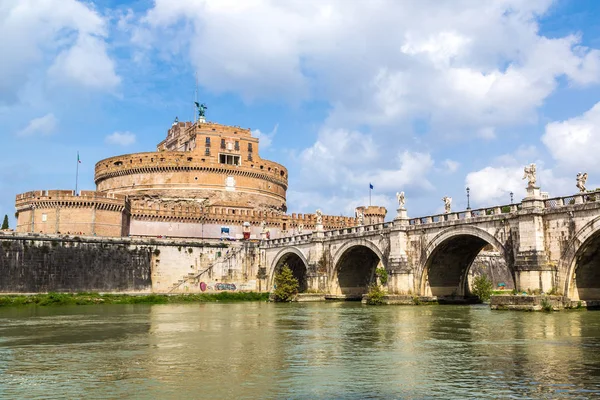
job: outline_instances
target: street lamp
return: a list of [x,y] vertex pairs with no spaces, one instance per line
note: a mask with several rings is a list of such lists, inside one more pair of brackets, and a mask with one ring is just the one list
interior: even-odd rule
[[512,206],[513,202],[513,195],[514,195],[512,191],[510,193],[510,203]]
[[470,188],[468,187],[466,188],[467,198],[467,210],[468,210],[472,209],[470,207]]

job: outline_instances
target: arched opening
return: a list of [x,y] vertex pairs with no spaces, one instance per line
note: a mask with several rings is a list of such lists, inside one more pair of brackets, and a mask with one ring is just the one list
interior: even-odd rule
[[299,293],[303,293],[307,291],[308,287],[307,272],[307,266],[299,255],[292,252],[290,252],[285,254],[280,258],[275,267],[273,276],[275,276],[281,269],[285,264],[289,267],[292,272],[293,276],[298,279],[299,285]]
[[337,284],[339,289],[339,293],[349,298],[355,297],[360,300],[363,294],[368,293],[368,288],[374,278],[376,268],[381,261],[379,256],[372,250],[366,246],[358,245],[346,250],[339,259],[336,266],[337,278]]
[[432,252],[427,260],[422,282],[422,294],[434,296],[441,298],[463,298],[470,297],[471,284],[478,275],[485,275],[492,283],[493,290],[512,290],[514,286],[514,274],[512,270],[507,264],[502,252],[480,237],[469,234],[459,234],[443,240]]
[[598,231],[582,244],[576,254],[574,269],[572,280],[573,293],[572,298],[575,300],[600,300],[600,231]]

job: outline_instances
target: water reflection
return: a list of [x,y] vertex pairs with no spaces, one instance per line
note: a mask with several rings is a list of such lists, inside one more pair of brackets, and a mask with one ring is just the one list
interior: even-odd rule
[[600,396],[600,313],[587,311],[552,313],[491,312],[486,306],[367,307],[356,303],[284,304],[246,303],[242,304],[221,304],[109,306],[0,309],[0,398],[86,397],[91,398],[403,398],[580,398]]

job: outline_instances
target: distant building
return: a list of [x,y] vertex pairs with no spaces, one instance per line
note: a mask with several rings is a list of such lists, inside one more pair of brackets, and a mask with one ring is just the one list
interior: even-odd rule
[[[82,191],[79,195],[69,190],[39,190],[16,195],[17,232],[63,233],[106,236],[144,236],[199,237],[258,238],[266,232],[273,238],[315,230],[315,214],[287,214],[286,195],[288,184],[287,169],[282,165],[259,157],[259,139],[252,136],[250,129],[205,122],[201,119],[197,122],[174,122],[165,139],[158,144],[156,152],[137,153],[113,157],[99,161],[95,167],[96,191]],[[322,216],[325,230],[356,225],[356,219],[342,216]],[[383,221],[385,210],[377,209],[377,217],[366,211],[367,221]]]

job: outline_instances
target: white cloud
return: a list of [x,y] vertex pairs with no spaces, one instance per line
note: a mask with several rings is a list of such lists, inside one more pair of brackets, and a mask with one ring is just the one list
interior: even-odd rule
[[406,1],[350,2],[343,0],[329,0],[293,2],[275,2],[267,0],[206,2],[193,0],[170,1],[157,0],[137,32],[139,42],[147,49],[159,48],[161,53],[170,52],[178,57],[186,51],[199,72],[202,85],[215,92],[234,92],[246,99],[281,97],[293,102],[309,98],[325,99],[333,106],[329,121],[329,126],[350,128],[354,125],[393,125],[420,113],[429,113],[434,131],[458,133],[471,130],[485,139],[493,138],[495,127],[535,122],[537,109],[555,89],[560,76],[577,85],[596,83],[600,78],[600,52],[580,45],[581,38],[573,35],[555,38],[540,37],[537,19],[550,8],[551,1],[524,2],[520,1],[483,2],[474,0],[452,1]]
[[568,168],[573,172],[583,170],[600,173],[600,164],[597,157],[600,153],[600,102],[595,104],[592,108],[580,116],[562,121],[558,121],[547,124],[545,130],[542,140],[549,150],[553,158],[557,160],[560,164]]
[[252,131],[253,136],[258,138],[259,140],[259,144],[260,150],[266,150],[270,148],[274,137],[277,133],[278,128],[278,124],[276,124],[271,132],[267,133],[264,133],[258,129]]
[[135,143],[136,139],[135,133],[127,132],[115,132],[105,138],[105,142],[109,144],[124,146],[127,146]]
[[77,83],[102,89],[112,89],[118,82],[112,63],[107,54],[104,42],[107,32],[105,21],[94,9],[82,2],[71,0],[20,0],[0,3],[0,37],[11,40],[0,40],[0,53],[3,61],[0,65],[0,103],[12,104],[18,101],[20,92],[34,76],[43,75],[53,63],[54,65],[52,77],[64,81]]
[[43,135],[49,135],[55,132],[58,124],[58,120],[53,113],[49,113],[44,116],[32,119],[24,129],[20,130],[17,134],[20,136],[30,136],[38,134]]
[[523,167],[517,166],[503,166],[493,167],[489,166],[480,170],[468,174],[466,178],[466,184],[470,189],[470,193],[473,204],[484,207],[496,204],[506,204],[510,203],[509,193],[513,191],[516,202],[525,196],[525,189],[526,183],[522,180],[523,174]]
[[449,159],[445,159],[442,164],[443,168],[444,171],[450,174],[451,174],[457,171],[460,165],[460,163],[456,161]]
[[[324,211],[336,214],[339,210],[344,212],[357,206],[368,204],[369,184],[373,184],[375,196],[373,204],[394,207],[394,195],[397,191],[404,190],[408,196],[415,198],[424,193],[432,190],[433,186],[426,176],[433,170],[434,162],[429,153],[404,150],[395,152],[388,160],[384,154],[388,151],[378,146],[370,135],[355,131],[322,129],[314,145],[304,150],[295,161],[299,174],[290,186],[295,189],[289,199],[297,207],[310,210],[320,206]],[[388,163],[382,163],[382,159],[387,159]]]
[[521,146],[512,153],[499,156],[492,160],[491,165],[479,170],[467,174],[465,181],[466,186],[470,188],[472,203],[477,207],[483,207],[502,204],[510,204],[510,192],[513,192],[514,202],[520,202],[526,195],[527,180],[523,179],[525,166],[535,162],[537,169],[537,185],[541,187],[541,191],[548,192],[551,197],[573,193],[574,182],[557,175],[552,169],[546,167],[544,162],[539,158],[539,153],[534,146]]
[[496,137],[495,129],[492,127],[483,127],[477,131],[477,136],[488,140],[495,139]]
[[114,62],[109,57],[106,52],[106,47],[104,42],[96,37],[88,36],[81,36],[73,46],[59,54],[54,63],[48,71],[49,75],[59,80],[75,82],[83,86],[95,89],[108,89],[116,87],[120,82],[120,78],[116,75]]

